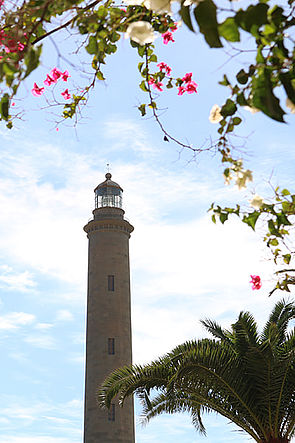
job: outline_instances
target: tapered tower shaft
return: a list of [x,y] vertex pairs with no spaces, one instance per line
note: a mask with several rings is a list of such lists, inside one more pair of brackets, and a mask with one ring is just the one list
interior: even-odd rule
[[85,394],[84,433],[84,443],[134,443],[134,421],[133,400],[125,403],[123,408],[119,407],[117,402],[113,403],[109,411],[102,410],[98,407],[96,395],[98,387],[109,373],[116,369],[132,362],[131,327],[130,296],[129,241],[133,226],[124,219],[124,212],[121,208],[122,188],[111,180],[111,174],[107,173],[105,181],[95,189],[96,199],[96,207],[93,213],[94,217],[84,228],[89,240],[88,271],[87,320],[86,345],[86,371]]

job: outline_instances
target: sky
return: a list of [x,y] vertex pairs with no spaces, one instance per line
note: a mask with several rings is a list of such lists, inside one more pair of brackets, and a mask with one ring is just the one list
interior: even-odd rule
[[[242,310],[250,310],[262,326],[275,302],[285,294],[277,292],[270,299],[267,294],[274,284],[273,267],[259,233],[255,233],[237,219],[223,225],[213,224],[207,211],[213,201],[223,204],[248,203],[249,195],[257,192],[264,197],[270,193],[270,185],[294,188],[294,116],[289,116],[285,125],[271,121],[262,115],[243,112],[246,121],[240,133],[247,145],[246,166],[255,171],[254,180],[247,193],[232,186],[225,186],[218,156],[207,152],[194,159],[191,153],[164,141],[160,130],[151,118],[141,118],[136,108],[145,98],[137,86],[139,79],[136,68],[139,59],[123,38],[117,53],[105,67],[106,82],[99,83],[77,128],[61,124],[56,132],[56,118],[41,100],[30,96],[30,89],[34,81],[41,83],[44,74],[58,62],[50,41],[41,67],[28,79],[17,107],[25,105],[27,112],[12,131],[0,126],[0,342],[2,359],[0,387],[0,443],[82,443],[85,340],[85,321],[87,285],[87,239],[83,229],[94,209],[94,188],[103,180],[109,163],[113,179],[123,187],[123,203],[127,218],[135,228],[130,240],[133,349],[134,363],[145,363],[163,354],[186,340],[207,336],[198,320],[209,317],[228,327]],[[198,147],[211,137],[216,139],[216,127],[207,120],[214,103],[222,104],[226,94],[225,88],[217,85],[224,71],[230,71],[244,60],[226,64],[228,57],[224,51],[208,50],[199,36],[183,28],[175,33],[175,43],[164,46],[159,37],[156,42],[160,61],[166,61],[180,76],[190,71],[199,86],[198,94],[178,97],[175,90],[164,92],[160,99],[163,121],[167,130]],[[237,428],[215,415],[204,416],[208,437],[198,436],[187,415],[161,416],[142,427],[139,422],[140,406],[136,403],[136,443],[151,443],[213,443],[249,441]],[[59,67],[70,71],[69,88],[84,80],[78,71],[60,59]],[[263,285],[261,291],[251,291],[250,274],[260,274]],[[62,36],[56,43],[62,47]]]

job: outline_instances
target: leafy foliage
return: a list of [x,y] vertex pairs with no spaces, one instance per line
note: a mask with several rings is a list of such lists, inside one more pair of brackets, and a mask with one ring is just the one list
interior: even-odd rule
[[288,443],[295,430],[295,406],[294,402],[295,382],[295,328],[288,332],[288,327],[295,316],[295,305],[281,300],[275,306],[261,334],[260,335],[254,317],[248,312],[241,312],[236,322],[232,324],[231,329],[226,330],[212,320],[203,320],[202,324],[217,339],[204,339],[187,342],[177,347],[161,358],[143,366],[135,365],[118,369],[109,375],[99,390],[98,396],[101,407],[109,407],[113,398],[117,396],[122,407],[125,399],[135,394],[139,397],[143,405],[143,415],[145,422],[162,413],[190,412],[194,426],[199,432],[206,433],[201,415],[205,412],[217,412],[234,423],[257,442]]

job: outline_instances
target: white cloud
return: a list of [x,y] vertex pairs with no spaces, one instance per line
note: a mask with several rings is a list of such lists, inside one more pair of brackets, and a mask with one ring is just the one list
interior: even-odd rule
[[51,329],[54,325],[50,323],[38,323],[35,325],[35,329],[42,330],[44,330]]
[[16,272],[10,267],[6,265],[0,265],[0,287],[11,290],[14,290],[20,292],[26,292],[31,291],[37,285],[33,279],[33,274],[28,271],[20,272]]
[[19,328],[23,326],[26,326],[31,324],[35,321],[35,317],[34,315],[22,312],[13,312],[0,316],[0,330],[14,330]]
[[52,336],[43,334],[45,335],[29,335],[24,338],[24,341],[29,344],[33,346],[38,348],[52,350],[57,348],[56,342],[54,338]]
[[56,315],[56,320],[59,321],[72,321],[74,319],[73,315],[70,311],[63,309],[64,310],[59,310]]

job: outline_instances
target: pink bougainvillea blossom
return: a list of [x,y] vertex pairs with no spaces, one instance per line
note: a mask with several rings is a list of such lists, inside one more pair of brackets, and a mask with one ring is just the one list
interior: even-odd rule
[[159,91],[163,91],[162,86],[163,88],[163,83],[158,81],[155,81],[153,77],[151,77],[148,82],[148,84],[152,86],[153,88],[158,90]]
[[0,0],[0,7],[4,4],[4,0]]
[[50,86],[52,84],[56,83],[56,80],[55,80],[51,77],[50,76],[48,73],[47,76],[44,82],[44,83],[46,86]]
[[162,62],[157,65],[157,66],[160,70],[161,71],[165,70],[164,71],[166,72],[167,76],[170,76],[172,70],[171,67],[169,67],[166,63]]
[[61,76],[62,80],[66,82],[70,76],[67,70],[65,70],[62,74],[61,72]]
[[168,31],[166,31],[166,32],[162,34],[163,39],[163,43],[167,45],[170,41],[173,42],[175,42],[174,38],[173,40],[173,36],[172,32]]
[[252,283],[252,290],[258,290],[260,289],[262,285],[260,276],[256,275],[251,275],[251,279],[250,283]]
[[193,81],[191,81],[187,83],[186,88],[185,88],[188,93],[188,94],[197,93],[197,89],[198,85]]
[[67,100],[71,98],[71,94],[70,96],[68,89],[64,90],[66,91],[61,92],[61,95],[65,98],[63,99]]
[[62,72],[56,68],[55,68],[51,70],[50,76],[55,80],[53,81],[57,81],[62,75]]
[[181,79],[186,83],[188,83],[192,81],[192,73],[186,73],[184,77]]
[[15,106],[15,102],[12,102],[12,106]]
[[42,95],[44,91],[44,87],[40,87],[35,83],[34,82],[34,86],[32,90],[32,94],[35,96],[40,96]]
[[186,90],[187,89],[183,86],[179,86],[178,89],[178,95],[181,95],[179,96],[183,95]]

